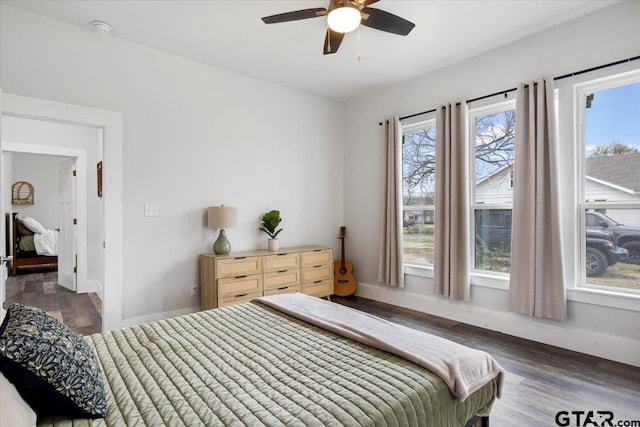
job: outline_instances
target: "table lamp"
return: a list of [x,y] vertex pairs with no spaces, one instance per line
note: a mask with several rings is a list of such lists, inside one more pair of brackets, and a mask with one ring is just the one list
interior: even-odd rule
[[231,250],[231,245],[226,236],[224,228],[232,227],[236,225],[237,208],[233,207],[227,207],[223,205],[217,207],[208,207],[208,228],[220,229],[219,235],[213,246],[213,252],[218,255],[227,255]]

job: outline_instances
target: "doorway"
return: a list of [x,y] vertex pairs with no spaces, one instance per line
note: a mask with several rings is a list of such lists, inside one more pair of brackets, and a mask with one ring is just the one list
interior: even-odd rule
[[[38,99],[0,93],[2,109],[2,123],[8,118],[16,118],[32,120],[32,124],[45,122],[72,125],[97,129],[102,141],[102,156],[104,160],[102,197],[103,205],[100,211],[103,215],[101,233],[99,258],[102,262],[103,291],[103,331],[121,328],[122,322],[122,118],[120,113]],[[4,126],[0,123],[0,131],[3,135],[0,139],[0,152],[4,158],[5,146],[12,144],[6,141]],[[7,270],[3,268],[0,284],[0,304],[4,299],[4,280]],[[0,241],[5,239],[5,228],[0,226]],[[5,203],[4,198],[0,202],[0,211],[5,212]],[[2,256],[6,257],[4,245],[2,245]],[[2,160],[0,158],[0,172],[2,172]]]
[[[101,306],[100,296],[96,292],[101,288],[93,284],[102,282],[95,272],[88,271],[88,266],[100,265],[99,260],[91,259],[99,256],[96,250],[87,254],[78,253],[78,248],[85,252],[89,244],[78,245],[76,239],[87,240],[87,226],[79,230],[78,224],[94,224],[99,227],[96,220],[88,217],[89,213],[101,217],[92,209],[87,210],[87,196],[77,197],[76,188],[86,189],[86,150],[71,149],[64,147],[44,150],[36,145],[31,146],[17,143],[7,143],[4,147],[4,166],[3,189],[11,189],[18,183],[28,183],[32,196],[27,200],[15,199],[12,190],[11,203],[5,203],[7,210],[7,232],[9,245],[6,250],[12,257],[12,274],[6,279],[5,309],[12,303],[16,302],[37,307],[49,312],[68,326],[84,335],[102,331]],[[43,234],[27,229],[34,222],[42,227]],[[59,151],[56,155],[44,154],[40,151]],[[55,132],[55,127],[47,125],[48,134]],[[32,132],[37,133],[37,126],[29,126]],[[10,130],[7,134],[16,137],[16,133]],[[79,198],[81,209],[77,209],[76,202]],[[80,165],[80,174],[76,165]],[[11,120],[6,127],[11,127]],[[83,181],[78,186],[76,181]]]

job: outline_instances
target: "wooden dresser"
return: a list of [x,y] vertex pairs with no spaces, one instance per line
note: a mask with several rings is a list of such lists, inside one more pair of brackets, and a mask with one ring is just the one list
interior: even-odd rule
[[302,246],[298,247],[284,248],[277,251],[257,251],[237,252],[226,255],[200,255],[201,277],[201,309],[208,309],[246,302],[258,296],[300,292],[321,297],[333,295],[333,258],[332,249],[324,246]]

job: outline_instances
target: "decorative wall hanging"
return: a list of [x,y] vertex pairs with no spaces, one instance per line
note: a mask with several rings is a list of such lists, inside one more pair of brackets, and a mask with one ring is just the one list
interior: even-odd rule
[[102,197],[102,161],[97,162],[97,193],[98,197]]
[[12,186],[12,204],[17,205],[25,205],[34,204],[34,189],[32,185],[28,182],[24,181],[17,181]]

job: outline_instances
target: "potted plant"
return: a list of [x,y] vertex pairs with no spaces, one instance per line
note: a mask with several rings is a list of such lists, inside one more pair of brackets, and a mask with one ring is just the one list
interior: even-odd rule
[[277,236],[284,229],[276,229],[282,220],[279,210],[271,210],[263,215],[261,219],[263,225],[259,229],[264,232],[269,236],[268,243],[268,250],[278,250],[279,248]]

